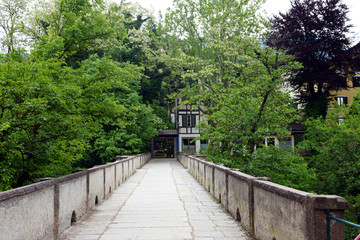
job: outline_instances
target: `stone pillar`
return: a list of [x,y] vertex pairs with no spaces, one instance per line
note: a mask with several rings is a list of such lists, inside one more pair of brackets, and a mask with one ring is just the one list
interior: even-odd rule
[[[309,234],[314,236],[309,236],[309,239],[320,240],[327,239],[327,210],[330,209],[330,214],[340,219],[344,219],[344,212],[348,207],[348,202],[343,198],[338,196],[332,195],[311,195],[309,203],[313,206],[313,212],[312,219],[308,219],[314,224],[312,224],[313,230],[309,229]],[[344,223],[334,220],[330,220],[331,232],[331,240],[344,240]]]

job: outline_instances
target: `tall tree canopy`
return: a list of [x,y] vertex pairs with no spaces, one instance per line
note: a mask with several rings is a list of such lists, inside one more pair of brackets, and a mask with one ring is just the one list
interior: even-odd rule
[[328,104],[329,91],[346,87],[346,76],[347,66],[343,66],[344,55],[349,46],[350,41],[346,34],[348,33],[351,26],[347,24],[348,20],[347,14],[349,8],[340,0],[292,0],[290,10],[285,13],[281,13],[270,20],[272,26],[267,36],[267,45],[285,50],[289,54],[294,55],[296,60],[303,64],[303,68],[297,72],[295,77],[290,79],[290,83],[299,93],[298,97],[301,103],[306,103],[305,109],[308,116],[316,117],[321,115],[325,116]]
[[4,49],[9,55],[13,51],[14,47],[19,47],[19,40],[20,40],[18,35],[20,31],[19,31],[23,26],[22,19],[27,5],[25,0],[2,0],[0,3],[0,39],[2,47],[0,49]]
[[[25,17],[29,20],[22,29],[32,40],[32,45],[27,46],[28,51],[22,51],[11,45],[11,52],[0,57],[0,191],[30,183],[36,178],[61,176],[69,173],[76,167],[88,167],[114,160],[115,154],[132,154],[146,151],[151,138],[157,134],[159,128],[164,128],[164,123],[155,113],[151,105],[144,102],[141,94],[142,86],[142,79],[147,78],[145,68],[150,60],[143,54],[134,61],[128,58],[120,58],[115,53],[132,51],[142,53],[149,48],[147,44],[147,30],[139,31],[144,22],[139,20],[137,11],[122,5],[108,4],[101,0],[94,1],[88,0],[73,1],[69,0],[46,0]],[[135,46],[131,46],[131,31],[136,31],[140,39],[146,39]],[[8,47],[7,42],[3,42],[3,47]],[[22,30],[14,27],[13,32]],[[130,10],[132,15],[127,15]]]
[[[173,9],[166,17],[164,25],[167,34],[163,37],[164,41],[164,48],[168,52],[167,60],[181,77],[184,86],[188,86],[176,96],[190,98],[181,104],[192,104],[194,108],[201,108],[203,115],[203,121],[200,126],[202,131],[202,137],[211,142],[208,154],[209,158],[238,159],[243,156],[248,157],[252,154],[256,146],[261,147],[265,137],[271,134],[277,134],[281,136],[288,133],[286,128],[296,115],[291,107],[291,100],[288,94],[280,90],[286,74],[300,66],[291,57],[262,44],[261,31],[266,23],[259,13],[262,1],[255,0],[251,1],[225,0],[208,1],[204,0],[175,0]],[[234,151],[242,153],[233,155]]]

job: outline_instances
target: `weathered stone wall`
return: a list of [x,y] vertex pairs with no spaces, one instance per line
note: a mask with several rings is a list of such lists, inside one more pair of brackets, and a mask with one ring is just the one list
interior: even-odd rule
[[185,167],[183,168],[188,168],[188,158],[187,160],[186,155],[182,154],[178,154],[180,155],[177,155],[177,158],[180,163]]
[[251,196],[251,189],[249,185],[249,181],[253,181],[254,177],[240,172],[232,172],[228,176],[228,195],[229,201],[228,210],[231,215],[236,219],[241,222],[244,227],[248,230],[252,230],[252,224],[250,220],[252,218],[250,210],[253,206],[252,207],[252,202],[250,198]]
[[[122,178],[123,174],[122,164],[117,164],[116,167],[116,182],[117,186],[120,186],[121,182],[122,184],[123,182]],[[140,163],[138,168],[142,167],[141,166]]]
[[51,239],[54,231],[54,200],[55,184],[53,180],[42,183],[34,184],[14,190],[0,193],[0,239],[5,240],[12,239],[12,240],[35,239]]
[[295,240],[308,239],[307,226],[307,214],[306,197],[308,193],[299,191],[269,182],[263,182],[255,180],[253,183],[254,207],[254,232],[257,237],[261,239],[265,239],[269,236],[278,240],[284,240],[291,239]]
[[[326,210],[329,209],[332,215],[341,218],[344,216],[344,211],[347,207],[347,201],[343,198],[338,196],[322,195],[317,195],[297,190],[267,181],[205,161],[205,156],[192,156],[184,154],[178,154],[178,158],[184,167],[188,168],[189,173],[223,205],[231,215],[239,221],[245,229],[249,231],[256,239],[263,240],[322,240],[327,239],[326,230]],[[333,240],[344,240],[344,227],[342,223],[331,221],[331,235]]]
[[39,240],[56,239],[60,233],[83,216],[88,211],[94,207],[96,203],[101,203],[114,190],[131,175],[135,173],[136,169],[142,167],[151,157],[151,153],[132,156],[117,156],[117,161],[101,166],[97,166],[93,168],[62,177],[42,182],[0,193],[0,240]]
[[88,207],[92,208],[98,204],[104,201],[105,196],[104,187],[105,189],[104,182],[104,170],[101,166],[97,166],[89,170],[89,201],[88,199],[89,204]]
[[59,222],[55,225],[59,226],[54,230],[58,231],[56,233],[62,232],[68,227],[70,222],[82,217],[86,213],[87,209],[87,174],[85,170],[81,172],[77,173],[60,178],[56,179],[55,192],[54,194],[56,203],[55,205],[54,212],[57,216],[54,218]]
[[117,186],[116,185],[116,166],[115,164],[111,164],[111,165],[105,168],[105,194],[106,196],[110,194],[111,194],[112,191],[115,190]]
[[129,169],[129,162],[127,161],[128,162],[123,162],[123,181],[126,181],[129,177],[130,176]]

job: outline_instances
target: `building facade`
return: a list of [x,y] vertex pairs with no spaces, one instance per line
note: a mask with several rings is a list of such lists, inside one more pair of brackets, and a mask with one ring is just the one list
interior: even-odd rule
[[347,89],[343,89],[336,91],[331,91],[330,93],[332,97],[333,100],[340,106],[344,104],[346,104],[351,105],[358,92],[360,89],[360,72],[356,72],[354,76],[348,76],[347,81]]
[[184,98],[176,99],[175,103],[169,105],[169,112],[172,121],[175,125],[178,132],[178,146],[177,150],[180,152],[192,154],[199,153],[201,148],[202,148],[201,141],[194,138],[200,137],[200,130],[196,127],[199,123],[201,119],[201,112],[197,109],[194,110],[192,105],[185,104],[184,106],[178,107],[181,103],[188,99]]
[[196,126],[198,125],[201,119],[201,112],[197,109],[193,109],[193,106],[186,104],[180,107],[181,103],[187,100],[186,98],[175,99],[175,102],[169,104],[168,112],[171,118],[172,123],[175,125],[175,129],[169,129],[160,131],[157,137],[153,138],[152,143],[152,157],[157,158],[168,157],[176,157],[177,153],[179,152],[191,154],[195,154],[200,152],[200,150],[205,150],[207,147],[207,142],[203,142],[195,138],[200,137],[201,132]]

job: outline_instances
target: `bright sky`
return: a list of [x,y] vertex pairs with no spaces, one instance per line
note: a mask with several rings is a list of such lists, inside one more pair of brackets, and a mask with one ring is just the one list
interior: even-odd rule
[[[351,30],[355,33],[351,34],[357,39],[356,42],[360,42],[360,0],[342,0],[348,6],[350,11],[348,16],[351,20],[351,24],[355,26]],[[128,2],[137,2],[144,7],[154,11],[155,16],[160,10],[164,14],[167,8],[172,6],[172,0],[125,0]],[[286,12],[290,6],[290,0],[267,0],[264,5],[264,9],[269,13],[269,16],[276,14],[280,11],[282,12]]]

